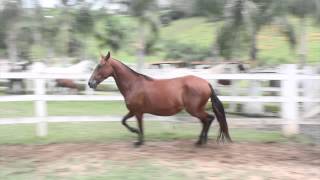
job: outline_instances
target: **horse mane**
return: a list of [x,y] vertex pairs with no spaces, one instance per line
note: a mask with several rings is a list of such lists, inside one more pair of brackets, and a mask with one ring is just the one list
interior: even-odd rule
[[154,80],[154,79],[148,76],[137,72],[132,69],[125,64],[120,61],[116,59],[113,59],[117,61],[125,67],[130,71],[135,74],[135,75],[140,76],[147,80],[151,81]]

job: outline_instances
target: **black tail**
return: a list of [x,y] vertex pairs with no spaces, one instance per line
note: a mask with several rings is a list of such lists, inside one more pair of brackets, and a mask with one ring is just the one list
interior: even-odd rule
[[217,140],[218,142],[220,141],[224,142],[225,138],[226,138],[227,141],[232,142],[231,138],[229,134],[227,121],[226,120],[224,108],[222,102],[220,101],[215,93],[215,92],[212,87],[210,83],[209,86],[211,90],[211,99],[213,111],[216,116],[220,126],[219,136],[218,134]]

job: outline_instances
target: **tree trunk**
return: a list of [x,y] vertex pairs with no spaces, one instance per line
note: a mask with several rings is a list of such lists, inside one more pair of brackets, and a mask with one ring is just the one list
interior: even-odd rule
[[34,20],[39,21],[34,23],[38,25],[34,25],[33,36],[33,38],[36,44],[41,43],[42,37],[42,35],[41,35],[39,27],[43,26],[42,25],[42,10],[41,8],[38,0],[34,0],[35,9],[34,12]]
[[34,21],[33,32],[33,39],[35,44],[41,46],[42,48],[42,34],[40,32],[40,28],[38,27],[41,27],[43,23],[42,22],[43,18],[42,20],[42,10],[38,1],[39,0],[34,0],[34,4],[35,8],[33,13],[34,19],[34,20],[38,22],[35,22]]
[[306,64],[307,54],[307,31],[306,22],[308,21],[304,17],[300,19],[300,38],[298,54],[299,58],[299,68],[304,68],[302,67]]
[[212,58],[214,61],[219,60],[219,48],[216,42],[213,42],[212,45]]
[[137,70],[138,72],[142,72],[142,71],[144,67],[145,51],[145,40],[144,27],[143,23],[140,23],[139,38],[140,38],[139,41],[138,46],[137,59],[138,57],[137,62]]
[[257,55],[258,51],[257,44],[257,31],[255,30],[253,30],[251,37],[251,42],[250,57],[251,65],[255,66],[257,62]]
[[8,56],[11,62],[13,62],[13,63],[18,61],[17,44],[16,45],[17,35],[17,28],[15,24],[13,24],[10,29],[9,29],[7,33],[7,37],[6,41],[7,49]]
[[47,50],[48,52],[47,57],[51,59],[52,58],[55,56],[55,52],[53,47],[51,46],[53,46],[51,43],[49,46],[48,44]]

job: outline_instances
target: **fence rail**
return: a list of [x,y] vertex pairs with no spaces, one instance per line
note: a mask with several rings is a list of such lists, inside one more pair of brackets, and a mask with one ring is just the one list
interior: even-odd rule
[[[283,128],[283,132],[287,135],[295,134],[299,132],[299,127],[298,102],[320,102],[320,98],[310,97],[303,97],[299,96],[299,92],[298,85],[300,80],[320,80],[320,75],[301,75],[297,74],[297,70],[295,65],[285,65],[281,74],[262,73],[248,74],[206,74],[197,72],[185,73],[186,72],[180,73],[176,72],[171,74],[158,73],[154,78],[171,78],[186,75],[195,75],[203,78],[209,81],[222,79],[237,80],[250,80],[254,81],[263,80],[277,80],[281,81],[281,88],[263,88],[267,91],[281,92],[281,96],[219,96],[223,102],[264,102],[281,103],[281,112]],[[46,95],[46,80],[61,79],[88,80],[90,74],[74,74],[70,73],[66,74],[59,74],[47,73],[39,71],[34,72],[4,73],[0,73],[0,79],[26,79],[34,81],[34,95],[10,95],[0,96],[0,102],[23,101],[35,101],[35,111],[36,117],[34,117],[34,122],[37,122],[37,134],[44,137],[47,133],[47,106],[46,101],[122,101],[123,97],[119,95]],[[106,83],[114,83],[113,79],[109,78]],[[13,119],[12,124],[18,123]],[[5,121],[9,124],[8,120]]]
[[[115,96],[113,95],[10,95],[6,96],[0,96],[1,97],[0,102],[10,102],[33,101],[41,101],[39,100],[46,101],[122,101],[125,99],[120,95]],[[219,97],[222,101],[231,102],[270,102],[279,103],[286,102],[286,99],[282,97],[276,96],[219,96]],[[320,102],[320,98],[311,98],[301,97],[297,97],[293,99],[290,99],[296,102],[311,102],[316,103]]]

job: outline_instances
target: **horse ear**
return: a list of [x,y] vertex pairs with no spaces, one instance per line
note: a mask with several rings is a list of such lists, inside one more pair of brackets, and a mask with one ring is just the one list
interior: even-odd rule
[[102,60],[103,59],[105,58],[103,54],[100,52],[100,56]]
[[105,58],[105,61],[108,61],[109,60],[111,56],[110,52],[109,50]]

